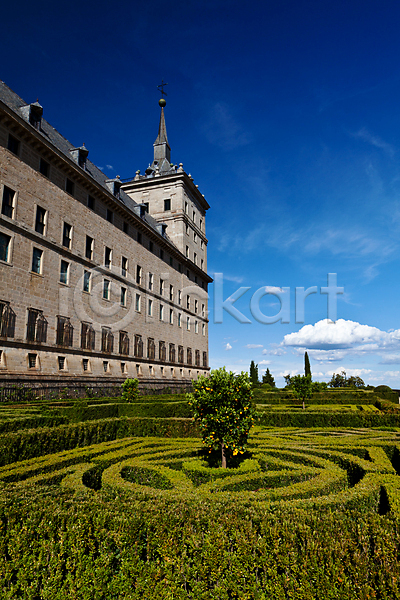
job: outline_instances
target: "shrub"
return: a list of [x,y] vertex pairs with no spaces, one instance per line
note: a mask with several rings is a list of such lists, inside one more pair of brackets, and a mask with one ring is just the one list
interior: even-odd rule
[[228,455],[234,456],[245,451],[249,432],[254,420],[254,413],[252,403],[251,383],[247,374],[243,372],[237,376],[232,372],[228,372],[223,368],[211,372],[210,377],[202,376],[193,384],[194,392],[188,395],[189,404],[193,409],[195,419],[199,422],[204,444],[211,450],[221,448],[222,460],[221,465],[226,469]]
[[138,379],[126,379],[122,386],[122,397],[125,402],[134,402],[138,399],[139,395],[138,384]]

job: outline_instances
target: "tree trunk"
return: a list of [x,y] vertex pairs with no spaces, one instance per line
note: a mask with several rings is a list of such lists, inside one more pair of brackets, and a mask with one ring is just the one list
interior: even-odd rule
[[226,449],[224,443],[222,443],[221,446],[222,458],[221,467],[223,468],[227,468],[227,462]]

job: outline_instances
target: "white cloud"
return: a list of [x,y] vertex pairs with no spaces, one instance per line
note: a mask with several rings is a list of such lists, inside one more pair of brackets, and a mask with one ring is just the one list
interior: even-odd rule
[[106,167],[106,168],[110,170],[114,170],[114,167],[111,165],[107,164]]
[[357,345],[361,348],[377,350],[380,347],[394,344],[399,345],[400,339],[400,329],[390,333],[382,331],[377,328],[351,321],[340,319],[335,322],[325,319],[311,325],[305,325],[297,332],[285,335],[282,344],[284,346],[303,347],[321,350],[344,349]]
[[271,361],[269,360],[263,360],[258,363],[260,365],[270,365],[271,363]]
[[259,344],[247,344],[245,347],[249,349],[263,348],[263,345]]
[[225,351],[226,349],[227,351],[232,349],[232,347],[230,343],[228,342],[225,347]]

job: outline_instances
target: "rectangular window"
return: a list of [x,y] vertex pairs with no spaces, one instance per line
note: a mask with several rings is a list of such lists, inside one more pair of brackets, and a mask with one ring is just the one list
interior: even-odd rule
[[28,362],[29,368],[33,369],[36,368],[37,360],[37,354],[28,353]]
[[31,269],[33,273],[41,274],[42,272],[42,263],[43,251],[37,248],[33,248],[32,265],[32,269]]
[[104,264],[106,268],[111,268],[112,254],[111,248],[105,247],[105,253]]
[[142,270],[141,266],[137,265],[136,272],[136,283],[139,285],[141,285],[142,277]]
[[106,211],[106,220],[111,223],[113,222],[113,211],[107,208]]
[[43,315],[43,311],[31,308],[28,308],[28,317],[26,339],[31,342],[45,343],[47,338],[47,321]]
[[20,144],[19,140],[10,134],[9,133],[7,148],[13,153],[18,156],[19,154]]
[[129,354],[129,336],[127,332],[125,331],[120,331],[119,334],[119,353],[123,355],[128,356]]
[[64,223],[63,228],[63,232],[62,245],[67,248],[69,249],[71,248],[72,236],[72,226],[67,223]]
[[202,335],[205,336],[206,329],[205,328],[205,324],[202,324]]
[[164,280],[162,279],[160,279],[160,284],[159,291],[160,295],[163,295],[164,293]]
[[161,303],[160,305],[159,312],[159,316],[160,320],[163,320],[164,316],[164,307]]
[[190,328],[190,317],[187,317],[187,329],[189,332]]
[[193,260],[195,265],[197,265],[197,255],[195,252],[194,255]]
[[170,309],[169,318],[169,323],[172,324],[173,324],[173,309]]
[[198,301],[199,300],[195,299],[194,304],[194,312],[197,313],[198,311]]
[[189,258],[189,246],[186,246],[186,257]]
[[168,211],[171,210],[171,200],[169,199],[165,199],[164,202],[164,211]]
[[84,269],[83,284],[83,291],[89,293],[90,293],[91,279],[91,274],[89,271],[85,270]]
[[89,209],[94,210],[95,208],[95,200],[93,196],[89,195],[88,194],[87,201],[87,205]]
[[70,317],[57,316],[56,344],[62,346],[67,347],[71,347],[73,344],[73,327],[70,321]]
[[143,356],[143,345],[142,336],[140,335],[135,335],[134,340],[134,356],[137,357],[142,358]]
[[207,367],[207,352],[203,351],[203,367]]
[[149,244],[149,251],[152,252],[154,251],[154,245],[152,241],[150,239]]
[[135,299],[135,310],[138,312],[140,312],[141,308],[141,299],[140,294],[136,294]]
[[85,372],[89,370],[89,360],[85,358],[83,358],[82,361],[83,371],[85,371]]
[[201,314],[204,319],[205,316],[205,304],[202,304]]
[[149,273],[149,290],[152,291],[153,289],[153,274],[151,273]]
[[178,313],[178,327],[181,327],[182,325],[182,318],[181,313]]
[[195,350],[195,365],[198,367],[200,367],[200,352],[199,350]]
[[195,326],[195,332],[197,335],[198,331],[198,322],[196,319],[194,324]]
[[43,235],[45,234],[46,213],[47,211],[41,207],[37,205],[36,210],[35,227],[35,231]]
[[82,322],[81,327],[81,348],[87,350],[95,350],[95,331],[92,324],[88,323]]
[[188,204],[189,203],[185,202],[185,214],[188,214]]
[[204,270],[204,261],[205,260],[201,259],[201,270]]
[[188,310],[190,310],[190,295],[187,295],[187,299],[186,304]]
[[196,214],[194,210],[193,212],[193,220],[194,224],[196,220]]
[[112,353],[113,349],[114,337],[111,331],[111,329],[107,328],[103,327],[105,328],[102,328],[102,338],[101,351],[107,353]]
[[151,299],[149,299],[148,302],[148,316],[152,316],[153,308],[153,303]]
[[14,339],[15,331],[15,324],[16,316],[14,311],[10,306],[9,302],[0,300],[0,337],[5,338],[9,337]]
[[121,296],[120,300],[121,306],[126,307],[127,297],[127,290],[125,287],[121,287]]
[[69,267],[69,263],[67,261],[61,260],[60,267],[60,276],[59,281],[64,284],[68,284]]
[[2,214],[10,218],[13,218],[14,209],[14,205],[15,191],[14,191],[6,186],[5,185],[3,189],[2,206]]
[[189,235],[189,225],[186,223],[185,227],[186,235]]
[[50,167],[49,163],[42,158],[40,158],[39,169],[40,173],[46,177],[48,178],[49,176]]
[[178,290],[178,304],[181,305],[182,297],[182,295],[181,290]]
[[9,262],[10,252],[11,241],[11,237],[5,234],[1,233],[0,234],[0,261]]
[[201,250],[203,250],[204,246],[204,242],[202,239],[200,243]]
[[65,191],[72,196],[74,195],[74,182],[68,178],[66,178],[65,187]]
[[194,243],[197,243],[197,235],[198,234],[194,233]]
[[199,227],[201,231],[202,229],[203,222],[202,219],[200,219],[199,223]]
[[187,348],[187,362],[190,366],[192,363],[192,350],[191,348]]
[[106,279],[104,279],[103,284],[103,299],[108,300],[110,299],[110,281]]
[[174,289],[172,284],[170,284],[170,290],[169,297],[170,301],[173,301],[174,297]]
[[108,361],[103,361],[103,370],[106,374],[109,370],[109,365]]
[[142,236],[141,232],[138,232],[137,235],[137,242],[140,244],[142,244]]
[[128,264],[128,260],[126,257],[122,257],[121,262],[121,272],[123,277],[125,277],[127,276]]
[[121,373],[124,374],[128,371],[127,370],[126,363],[124,362],[122,362],[120,363],[121,367]]
[[164,253],[163,249],[160,249],[159,255],[160,253],[160,259],[163,260],[164,258]]
[[129,225],[128,223],[124,221],[123,224],[123,232],[126,234],[130,233],[129,232]]
[[89,236],[86,236],[85,255],[86,258],[90,260],[93,260],[94,240],[94,239]]
[[65,357],[59,356],[58,359],[58,369],[61,370],[65,370],[66,365],[66,361]]
[[170,343],[169,346],[169,361],[171,362],[175,362],[175,345],[172,343]]

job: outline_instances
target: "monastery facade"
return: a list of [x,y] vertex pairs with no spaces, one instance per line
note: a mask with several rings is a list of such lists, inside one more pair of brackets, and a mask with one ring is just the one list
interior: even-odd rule
[[171,163],[164,114],[165,100],[160,100],[161,112],[158,136],[154,144],[154,160],[142,175],[138,170],[133,180],[109,179],[88,158],[89,152],[85,146],[75,147],[43,118],[43,107],[37,102],[27,104],[0,80],[0,384],[39,381],[107,381],[136,377],[145,382],[186,382],[208,372],[208,322],[207,289],[211,279],[207,274],[207,239],[205,233],[207,202],[183,167]]

